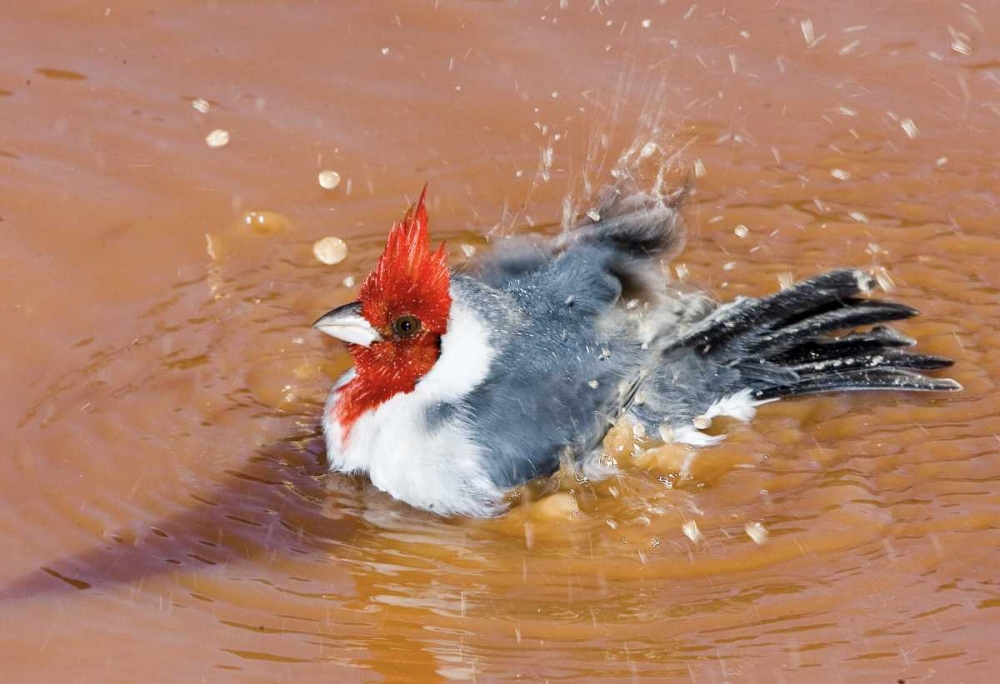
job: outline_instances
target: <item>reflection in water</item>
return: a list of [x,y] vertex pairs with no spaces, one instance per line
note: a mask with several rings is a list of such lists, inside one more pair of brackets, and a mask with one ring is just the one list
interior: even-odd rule
[[83,74],[71,70],[48,68],[39,68],[35,70],[35,72],[47,78],[59,80],[66,80],[70,81],[85,80],[87,77]]

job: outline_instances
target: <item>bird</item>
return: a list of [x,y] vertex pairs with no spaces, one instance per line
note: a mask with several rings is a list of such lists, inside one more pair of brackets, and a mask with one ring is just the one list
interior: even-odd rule
[[445,244],[433,251],[428,233],[427,188],[388,233],[385,249],[360,286],[357,300],[325,313],[313,327],[346,343],[354,364],[332,386],[321,418],[330,471],[367,476],[375,487],[412,506],[443,516],[492,517],[508,510],[511,491],[529,481],[555,473],[563,463],[596,464],[604,436],[613,425],[624,424],[667,441],[700,446],[725,438],[702,430],[718,415],[749,422],[762,403],[803,395],[864,390],[960,391],[957,381],[924,374],[953,364],[949,358],[907,351],[916,342],[883,324],[917,315],[910,306],[866,297],[877,281],[860,269],[835,269],[763,297],[739,297],[724,304],[664,277],[663,265],[684,245],[682,209],[688,188],[668,193],[641,191],[633,181],[605,186],[594,207],[573,227],[553,237],[525,236],[494,240],[494,249],[463,266],[449,269]]

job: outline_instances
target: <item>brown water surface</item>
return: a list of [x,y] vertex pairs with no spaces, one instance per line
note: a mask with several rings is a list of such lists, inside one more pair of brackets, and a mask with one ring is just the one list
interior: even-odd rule
[[[0,20],[0,373],[5,472],[0,481],[0,661],[5,681],[141,682],[393,681],[672,677],[679,681],[989,681],[1000,635],[1000,418],[997,413],[1000,180],[1000,4],[983,2],[776,3],[552,1],[221,2],[202,0],[91,2],[8,3]],[[925,315],[900,327],[928,352],[953,356],[962,394],[837,396],[767,406],[754,424],[696,457],[689,481],[676,478],[677,454],[645,457],[600,486],[561,482],[562,491],[494,521],[442,520],[395,503],[363,482],[324,474],[316,424],[328,385],[350,362],[341,348],[308,327],[319,312],[347,301],[381,247],[386,229],[428,181],[433,230],[461,260],[463,243],[484,249],[492,231],[556,230],[565,194],[604,180],[618,152],[656,138],[696,183],[681,274],[721,298],[774,291],[780,280],[847,265],[883,268],[895,299],[919,306]],[[327,234],[346,239],[350,257],[335,267],[314,260],[311,244]],[[215,128],[229,131],[229,145],[212,149],[205,139]],[[332,192],[316,183],[325,168],[344,178]],[[770,534],[759,546],[744,531],[755,522]],[[681,529],[695,520],[703,538],[692,542]]]

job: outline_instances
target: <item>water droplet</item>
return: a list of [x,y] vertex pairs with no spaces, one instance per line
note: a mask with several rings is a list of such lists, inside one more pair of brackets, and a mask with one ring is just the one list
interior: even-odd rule
[[341,175],[335,171],[329,170],[324,170],[318,174],[318,181],[321,187],[328,190],[333,190],[341,183]]
[[764,544],[768,540],[769,533],[762,523],[757,522],[746,523],[745,530],[746,534],[758,545]]
[[692,542],[697,543],[701,541],[703,537],[699,529],[697,522],[693,520],[685,522],[682,526],[682,531]]
[[346,243],[339,238],[330,236],[320,239],[313,246],[313,252],[316,258],[321,262],[328,265],[334,265],[341,262],[346,258],[348,249]]
[[207,145],[211,148],[217,148],[226,146],[230,140],[230,136],[229,132],[223,129],[216,129],[208,134],[205,139]]

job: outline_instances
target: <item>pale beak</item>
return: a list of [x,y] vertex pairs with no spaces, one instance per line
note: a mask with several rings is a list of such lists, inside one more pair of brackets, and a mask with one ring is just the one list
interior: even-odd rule
[[314,323],[313,327],[329,335],[348,343],[368,347],[375,342],[383,340],[380,335],[362,315],[362,308],[360,302],[353,302],[333,310],[325,314]]

